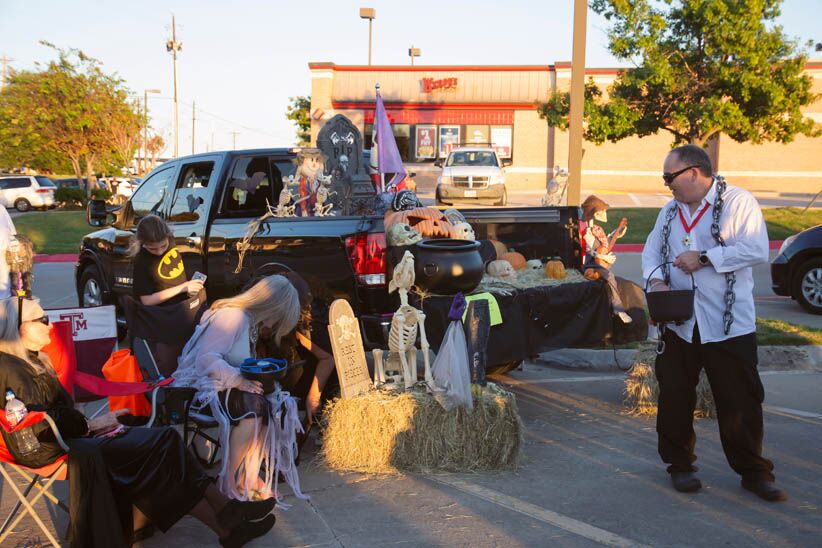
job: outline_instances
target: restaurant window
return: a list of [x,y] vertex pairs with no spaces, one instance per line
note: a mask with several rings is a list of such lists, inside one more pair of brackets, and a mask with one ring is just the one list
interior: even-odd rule
[[[405,162],[409,161],[409,157],[413,158],[413,152],[411,147],[413,146],[413,139],[411,139],[411,126],[408,124],[392,124],[392,130],[402,160]],[[373,124],[365,124],[364,129],[364,149],[369,150],[373,147]]]

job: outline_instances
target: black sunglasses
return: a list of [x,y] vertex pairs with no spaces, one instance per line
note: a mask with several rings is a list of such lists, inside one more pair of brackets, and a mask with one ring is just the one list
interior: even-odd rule
[[29,322],[36,322],[41,323],[47,326],[50,325],[50,321],[48,316],[44,314],[44,316],[30,320],[26,320]]
[[700,167],[696,165],[692,165],[672,173],[663,173],[662,176],[663,179],[666,184],[670,185],[678,176],[692,168],[696,168]]

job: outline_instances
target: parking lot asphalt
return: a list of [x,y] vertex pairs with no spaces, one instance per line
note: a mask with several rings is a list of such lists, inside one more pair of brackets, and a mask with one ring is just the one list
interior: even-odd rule
[[[523,465],[515,472],[476,474],[412,474],[400,476],[379,476],[327,470],[310,440],[300,468],[302,486],[310,501],[285,497],[291,508],[276,510],[277,524],[269,534],[249,546],[305,546],[372,547],[392,545],[415,546],[710,546],[815,546],[822,533],[822,415],[822,373],[772,372],[762,375],[766,391],[765,424],[765,455],[775,461],[777,481],[791,496],[787,503],[765,503],[743,489],[723,457],[715,420],[696,421],[699,474],[706,488],[689,496],[674,491],[656,454],[654,419],[626,416],[622,409],[624,374],[564,371],[526,364],[524,369],[496,379],[515,391],[525,430]],[[217,545],[212,534],[194,518],[185,518],[173,528],[140,544],[145,547]],[[32,545],[39,540],[33,520],[26,519],[11,538],[9,546]],[[62,532],[66,518],[41,502],[39,506],[47,524]],[[10,490],[3,484],[1,511],[7,512],[12,502]],[[65,484],[57,490],[65,496]]]

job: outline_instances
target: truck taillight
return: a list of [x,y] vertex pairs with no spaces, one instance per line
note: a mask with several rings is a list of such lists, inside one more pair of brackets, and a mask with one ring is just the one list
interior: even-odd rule
[[348,256],[355,273],[358,283],[368,286],[374,286],[385,285],[385,233],[363,233],[346,238],[345,243]]
[[36,193],[40,193],[40,194],[53,192],[53,190],[52,189],[44,188],[40,188],[36,190]]

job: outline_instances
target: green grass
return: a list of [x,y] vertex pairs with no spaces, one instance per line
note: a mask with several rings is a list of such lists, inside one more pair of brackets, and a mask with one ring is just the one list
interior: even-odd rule
[[21,215],[13,219],[16,228],[19,233],[28,237],[33,241],[36,254],[74,253],[78,252],[81,240],[84,235],[93,231],[92,227],[87,224],[85,211],[48,211],[44,212],[32,212]]
[[822,330],[795,324],[779,320],[774,320],[757,318],[757,337],[759,346],[772,345],[778,346],[791,345],[822,345]]
[[[802,208],[792,207],[783,207],[781,208],[767,208],[763,211],[770,240],[782,240],[791,235],[811,227],[822,224],[822,209],[810,209],[802,214]],[[618,243],[645,243],[648,233],[652,230],[659,212],[658,208],[610,208],[608,212],[609,223],[605,227],[607,232],[615,228],[622,217],[626,217],[629,223],[626,235]]]

